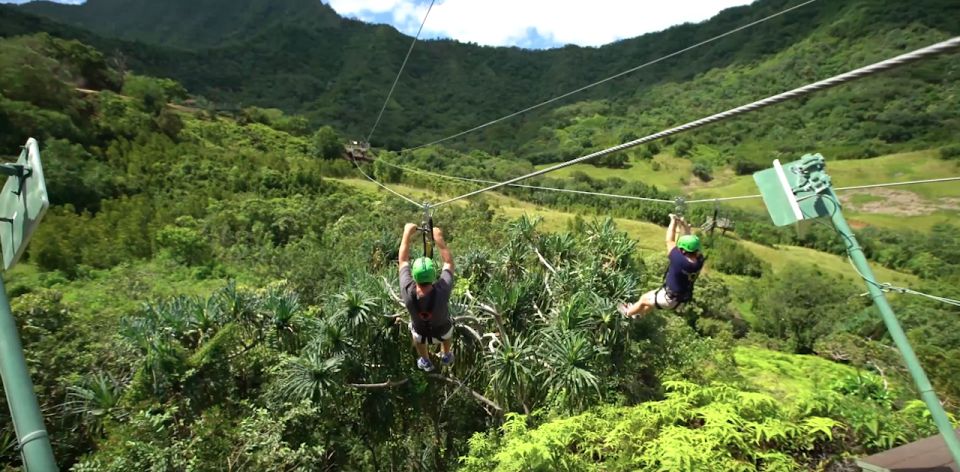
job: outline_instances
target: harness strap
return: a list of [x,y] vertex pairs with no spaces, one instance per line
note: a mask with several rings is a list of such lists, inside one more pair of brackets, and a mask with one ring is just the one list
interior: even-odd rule
[[[425,311],[421,311],[418,315],[423,323],[427,334],[418,333],[424,341],[424,344],[432,344],[433,338],[431,322],[436,303],[437,295],[434,288],[428,296],[429,300]],[[420,299],[418,298],[416,302],[417,307],[420,308]]]

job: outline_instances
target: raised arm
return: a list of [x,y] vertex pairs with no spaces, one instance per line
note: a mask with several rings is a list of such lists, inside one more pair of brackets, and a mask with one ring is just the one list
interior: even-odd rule
[[417,225],[411,223],[407,223],[404,228],[399,251],[399,268],[401,269],[409,264],[410,247],[412,236],[417,232]]
[[668,256],[676,246],[677,232],[678,218],[674,214],[670,214],[670,222],[667,229],[666,233],[665,242]]
[[443,266],[442,270],[448,270],[452,273],[454,273],[454,260],[451,252],[445,242],[442,231],[438,226],[433,229],[434,235],[434,241],[437,247],[440,251],[440,255],[443,262]]
[[677,218],[678,221],[677,226],[677,240],[682,236],[692,234],[692,230],[690,225],[683,216]]

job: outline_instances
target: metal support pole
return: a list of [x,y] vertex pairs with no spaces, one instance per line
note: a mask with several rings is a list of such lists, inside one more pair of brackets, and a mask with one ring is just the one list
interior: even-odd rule
[[58,470],[41,412],[28,371],[21,344],[2,279],[0,277],[0,375],[10,412],[12,417],[25,470],[29,472],[45,472]]
[[867,280],[867,287],[872,298],[881,315],[890,335],[901,354],[921,396],[928,409],[956,464],[960,465],[960,443],[949,420],[912,347],[887,300],[883,292],[876,284],[874,275],[868,264],[867,260],[853,233],[838,207],[833,213],[831,218],[834,225],[844,238],[848,253],[855,266]]

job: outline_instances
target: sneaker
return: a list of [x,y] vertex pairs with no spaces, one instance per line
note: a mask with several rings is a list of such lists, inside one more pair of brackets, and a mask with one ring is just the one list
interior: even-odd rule
[[419,358],[417,362],[417,367],[426,372],[430,372],[430,371],[434,370],[434,367],[430,360],[425,358]]
[[441,360],[442,364],[450,366],[454,361],[454,354],[451,352],[447,352],[442,354]]

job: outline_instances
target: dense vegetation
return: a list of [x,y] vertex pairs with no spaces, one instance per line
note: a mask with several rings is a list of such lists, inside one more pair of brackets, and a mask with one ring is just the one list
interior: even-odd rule
[[[342,19],[316,0],[244,1],[241,6],[213,4],[199,10],[187,0],[167,1],[162,6],[149,0],[91,0],[79,7],[40,2],[0,9],[1,35],[46,32],[90,42],[115,57],[119,64],[138,73],[175,79],[221,108],[274,107],[306,115],[314,125],[329,124],[353,139],[367,134],[411,40],[391,28]],[[463,149],[482,148],[498,154],[506,152],[533,162],[555,161],[756,99],[960,33],[960,12],[955,1],[925,0],[902,5],[881,0],[819,2],[576,96],[576,100],[593,100],[554,112],[546,109],[452,142]],[[598,48],[569,47],[545,51],[482,47],[450,41],[426,41],[418,45],[374,139],[374,145],[397,149],[417,145],[457,132],[673,52],[786,8],[795,1],[761,0],[752,6],[729,9],[701,25],[684,25]],[[787,105],[749,119],[686,137],[675,143],[680,153],[689,153],[706,168],[728,161],[767,162],[769,154],[805,150],[814,142],[829,154],[857,157],[941,142],[957,124],[957,71],[945,62],[919,65],[920,72],[890,76],[818,96],[807,106]],[[147,43],[134,43],[105,39],[25,18],[21,11],[40,13],[114,37]]]
[[[172,80],[127,73],[110,56],[82,43],[40,34],[0,39],[0,144],[12,154],[28,135],[40,139],[53,206],[31,243],[26,262],[4,276],[59,462],[72,470],[637,470],[844,470],[854,459],[934,432],[882,327],[857,282],[833,276],[809,263],[779,271],[753,253],[745,240],[773,245],[797,244],[840,254],[839,242],[829,230],[813,227],[803,234],[772,230],[761,216],[722,208],[737,220],[737,234],[708,240],[710,271],[698,283],[696,300],[679,312],[628,322],[617,315],[613,305],[659,283],[664,267],[661,251],[646,252],[607,216],[663,223],[670,208],[510,190],[504,194],[547,208],[585,215],[570,220],[565,231],[547,231],[537,218],[503,219],[495,196],[438,211],[456,255],[459,275],[452,314],[458,319],[456,365],[434,375],[417,372],[394,288],[399,228],[420,216],[403,202],[346,185],[352,164],[339,159],[340,123],[248,106],[230,117],[180,105],[195,89]],[[960,235],[947,224],[928,234],[868,228],[859,235],[873,261],[911,273],[915,287],[958,299]],[[901,295],[893,302],[925,366],[953,413],[960,399],[960,310]],[[507,152],[430,148],[411,153],[381,153],[369,169],[379,178],[450,195],[466,186],[385,166],[385,160],[478,178],[503,178],[531,169],[534,163]],[[906,74],[891,79],[923,92],[907,97],[877,92],[878,80],[861,89],[865,109],[884,97],[893,104],[928,107],[911,120],[935,114],[945,127],[954,126],[955,80],[935,81]],[[604,123],[603,103],[586,101],[550,113],[549,133],[588,132],[590,140],[625,139]],[[549,185],[670,198],[656,187],[579,175],[570,180],[544,180]],[[731,68],[639,92],[635,104],[709,80],[753,80]],[[640,153],[687,152],[696,159],[726,133],[706,130],[685,144],[680,140],[641,149]],[[911,124],[912,135],[881,150],[946,145],[942,129]],[[835,141],[853,147],[870,133],[853,125]],[[817,48],[800,42],[788,52],[765,51],[777,62]],[[734,130],[761,143],[774,136],[763,127]],[[17,452],[6,446],[0,453],[5,468],[19,467]],[[904,41],[919,44],[938,35],[921,27]],[[4,422],[0,445],[12,444],[12,426]],[[700,222],[713,209],[690,209],[690,218]],[[838,11],[876,12],[877,2]],[[839,123],[877,122],[841,113]],[[795,118],[805,123],[809,107],[796,107]],[[934,61],[929,72],[951,70]]]

